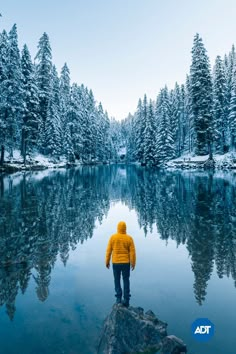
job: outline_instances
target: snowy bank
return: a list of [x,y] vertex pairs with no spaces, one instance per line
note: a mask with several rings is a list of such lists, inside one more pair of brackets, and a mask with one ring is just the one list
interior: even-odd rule
[[27,171],[31,170],[33,171],[42,170],[50,168],[61,168],[68,167],[68,163],[65,161],[54,161],[48,158],[41,156],[37,156],[32,158],[28,160],[27,160],[25,164],[20,160],[22,159],[16,159],[6,160],[6,162],[1,166],[0,167],[0,172],[15,173],[13,172],[22,171]]
[[25,164],[23,163],[23,159],[18,150],[15,150],[11,158],[6,153],[6,158],[3,166],[0,166],[0,172],[12,173],[20,171],[39,171],[47,169],[51,169],[64,168],[81,165],[81,162],[72,163],[68,163],[65,158],[61,157],[60,159],[56,159],[51,157],[47,157],[43,155],[39,154],[33,154],[32,156],[28,157]]
[[[201,156],[195,156],[188,154],[189,155],[184,155],[176,159],[170,160],[169,162],[165,163],[165,167],[169,169],[204,169],[209,158],[209,155]],[[224,170],[229,169],[236,169],[236,153],[231,152],[223,155],[213,155],[214,165],[215,168]]]

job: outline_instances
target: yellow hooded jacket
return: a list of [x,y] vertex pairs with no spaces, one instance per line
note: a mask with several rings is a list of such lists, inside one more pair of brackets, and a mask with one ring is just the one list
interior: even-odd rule
[[118,223],[117,228],[117,233],[112,235],[109,240],[106,252],[106,265],[110,264],[110,259],[112,253],[112,263],[130,263],[132,267],[135,267],[136,261],[136,255],[134,243],[132,237],[126,234],[126,223],[122,221]]

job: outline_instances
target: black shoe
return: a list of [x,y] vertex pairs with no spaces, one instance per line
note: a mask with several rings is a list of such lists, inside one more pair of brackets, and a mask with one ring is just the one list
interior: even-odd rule
[[122,301],[123,306],[128,308],[129,306],[129,301],[125,300]]
[[116,302],[116,304],[120,304],[121,302],[121,298],[117,297]]

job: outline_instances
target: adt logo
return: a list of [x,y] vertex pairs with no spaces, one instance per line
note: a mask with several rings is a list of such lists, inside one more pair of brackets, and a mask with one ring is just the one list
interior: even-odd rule
[[211,338],[213,337],[214,333],[214,325],[209,319],[205,318],[199,318],[193,322],[191,327],[192,333],[192,334],[195,338],[197,340],[201,342],[206,342]]

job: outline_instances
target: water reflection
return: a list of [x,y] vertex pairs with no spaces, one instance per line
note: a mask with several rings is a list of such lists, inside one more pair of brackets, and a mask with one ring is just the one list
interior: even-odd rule
[[145,169],[134,166],[102,166],[100,167],[88,167],[50,173],[44,177],[39,174],[0,177],[0,306],[5,305],[10,319],[14,318],[16,297],[19,291],[25,293],[31,276],[35,281],[36,293],[39,301],[45,301],[48,297],[52,270],[58,257],[66,265],[70,250],[92,237],[96,221],[101,222],[108,212],[112,202],[120,200],[137,212],[139,224],[146,234],[156,226],[162,240],[174,239],[177,244],[185,244],[190,256],[192,269],[195,279],[193,287],[196,300],[201,305],[206,297],[207,285],[215,265],[219,277],[232,277],[236,286],[236,237],[235,178],[232,174],[221,176],[217,175],[158,171],[154,169]]

